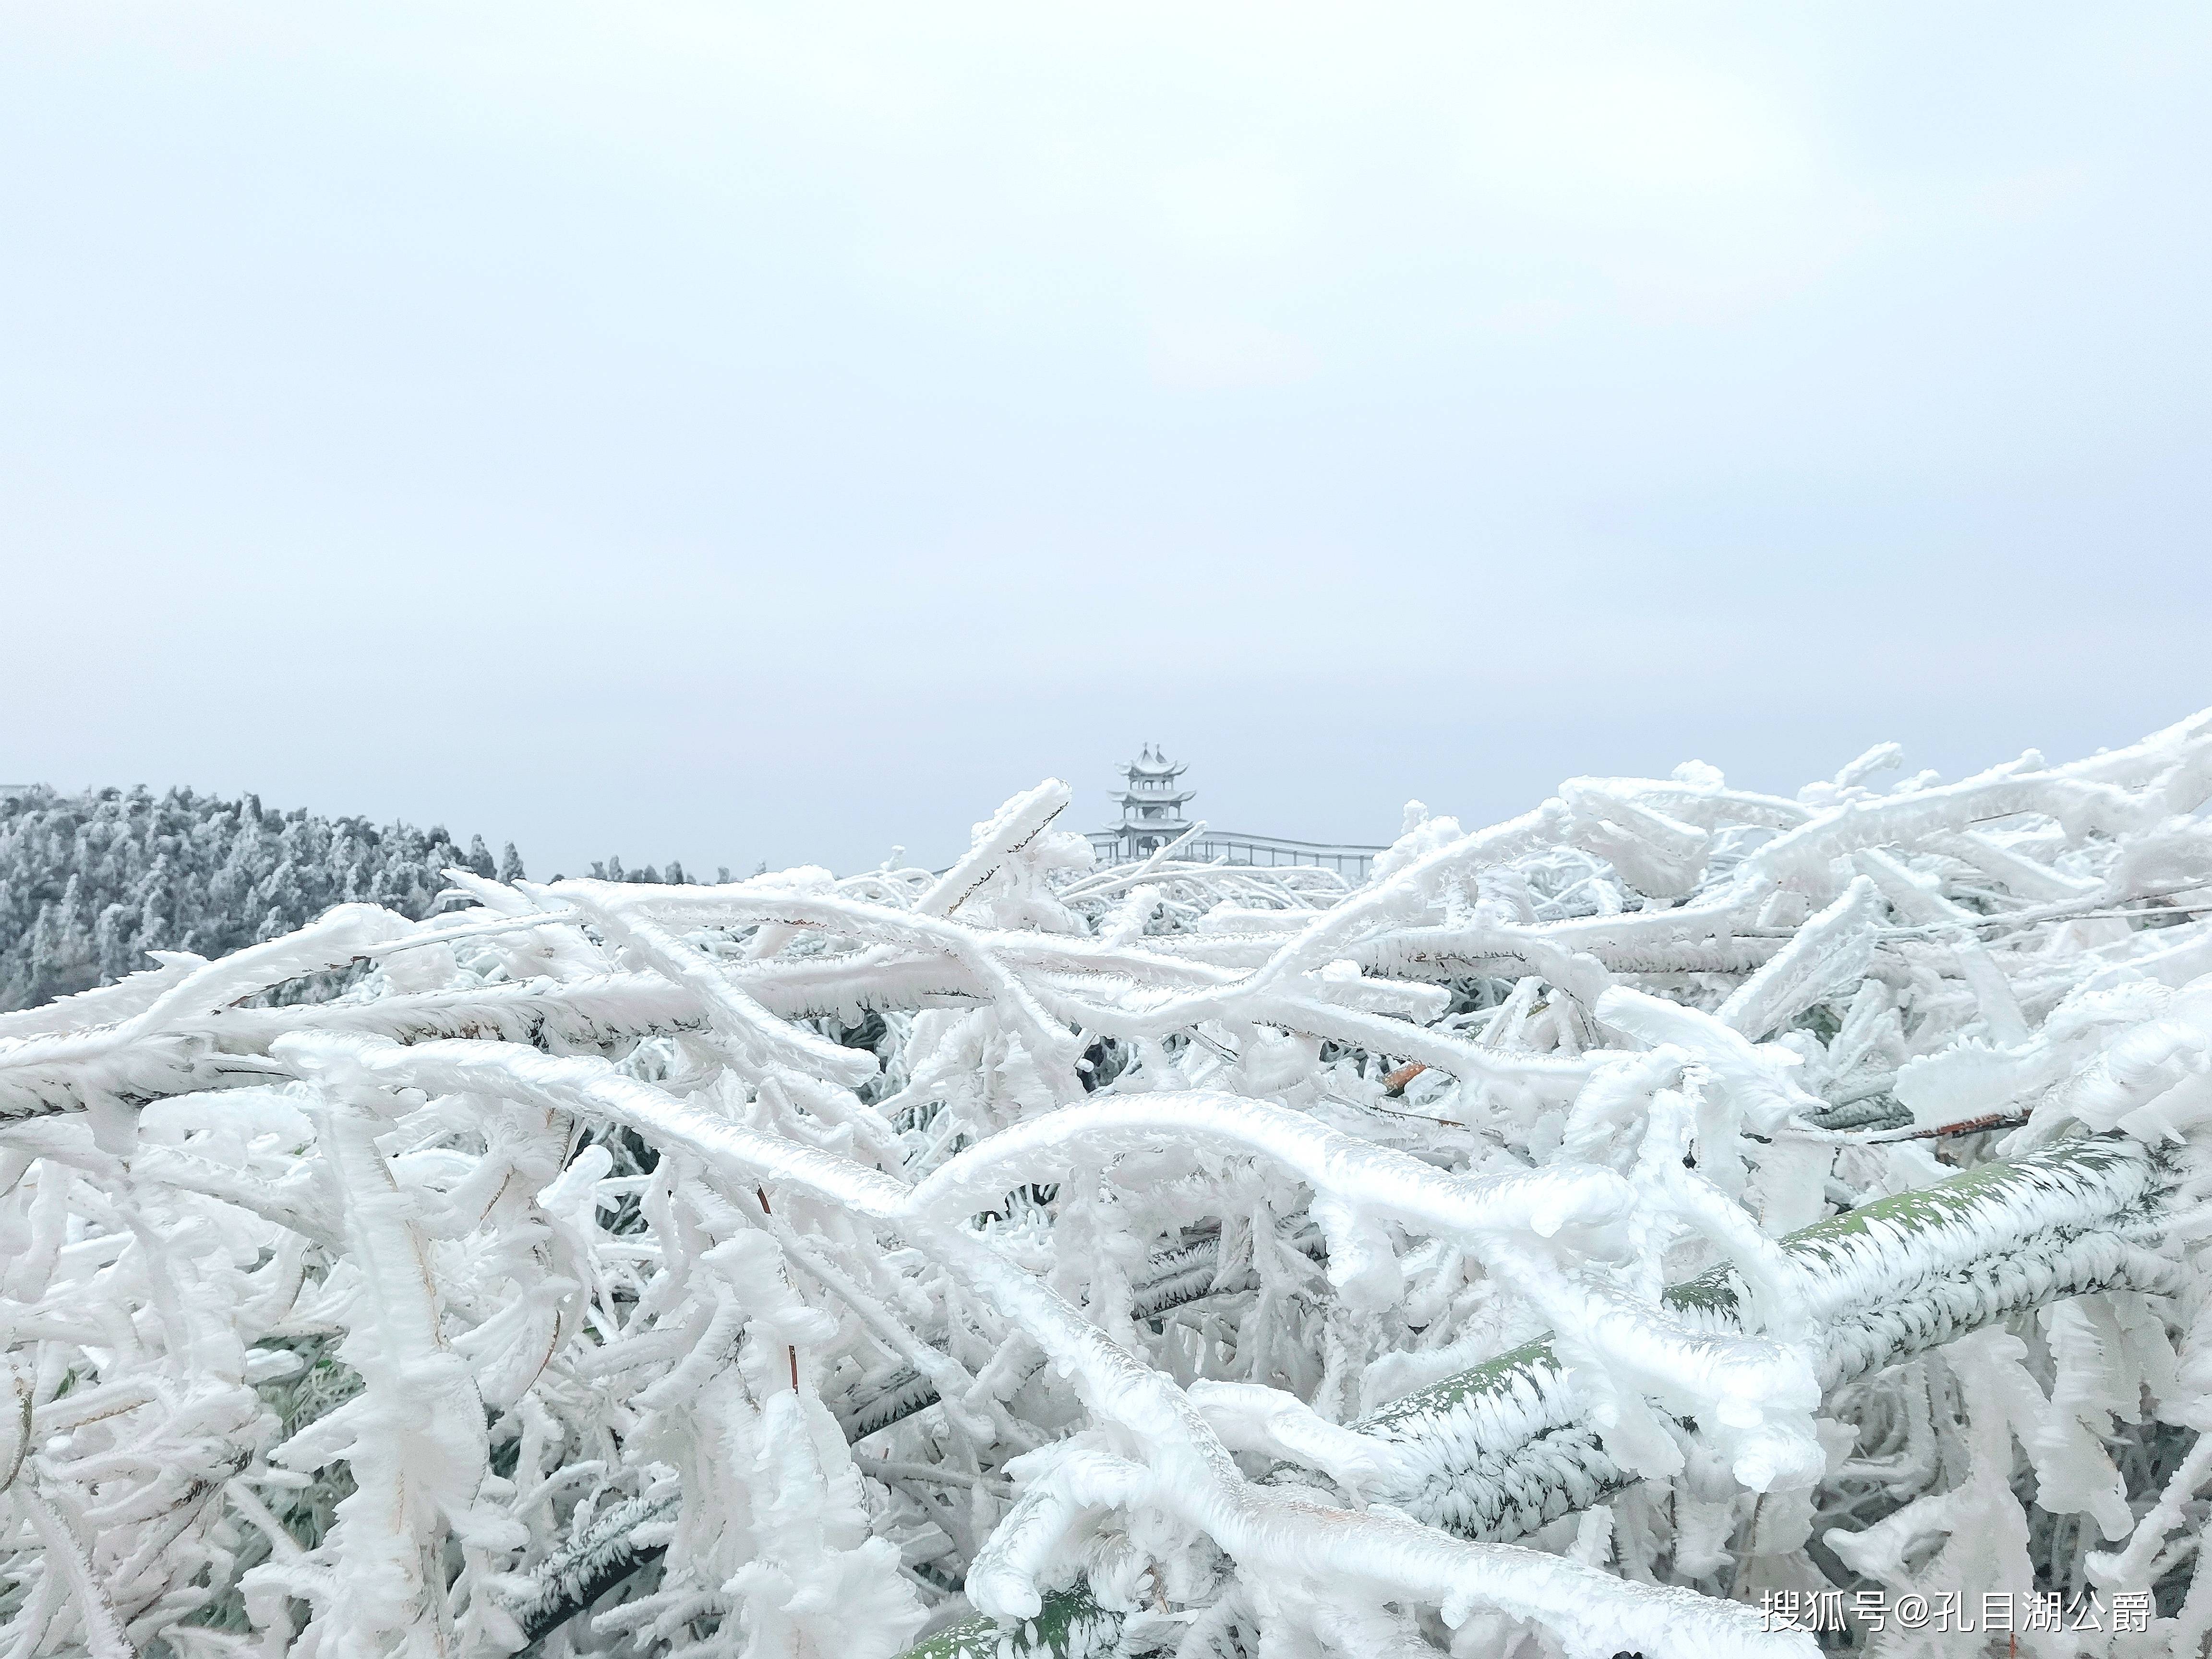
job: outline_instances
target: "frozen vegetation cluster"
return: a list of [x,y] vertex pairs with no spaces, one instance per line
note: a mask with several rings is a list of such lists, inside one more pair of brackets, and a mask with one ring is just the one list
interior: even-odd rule
[[1895,776],[1887,745],[1786,799],[1740,790],[1698,762],[1664,779],[1574,779],[1525,816],[1475,831],[1415,805],[1368,882],[1156,857],[1098,869],[1051,781],[1005,805],[951,872],[791,870],[711,884],[526,878],[455,856],[449,899],[348,888],[313,921],[167,953],[106,986],[0,1018],[0,1653],[328,1659],[542,1653],[554,1659],[1279,1658],[1983,1653],[1957,1626],[1790,1628],[1820,1595],[2098,1597],[2100,1626],[2020,1632],[2025,1654],[2201,1655],[2211,1626],[2211,1346],[2202,1326],[2212,1094],[2212,711],[2123,749],[2057,764],[2033,752],[1960,781]]
[[[252,794],[230,800],[178,788],[157,796],[142,787],[66,794],[36,787],[0,801],[0,1011],[23,1008],[118,980],[146,965],[149,953],[184,951],[210,957],[299,928],[338,903],[369,903],[419,921],[436,908],[450,866],[509,882],[525,872],[512,842],[495,862],[480,836],[463,848],[443,830],[266,810]],[[593,872],[619,880],[661,882],[657,867],[626,878],[617,857]],[[328,994],[333,982],[293,986],[295,996]],[[671,864],[666,880],[684,880],[680,865]]]

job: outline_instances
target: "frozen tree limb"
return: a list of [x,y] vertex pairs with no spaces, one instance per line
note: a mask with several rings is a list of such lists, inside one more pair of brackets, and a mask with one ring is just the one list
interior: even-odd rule
[[719,884],[451,878],[469,908],[418,921],[360,905],[214,963],[183,958],[0,1025],[0,1641],[22,1654],[63,1644],[501,1656],[544,1639],[582,1659],[890,1659],[956,1590],[988,1615],[925,1644],[932,1653],[1277,1647],[1401,1654],[1506,1643],[1523,1623],[1569,1654],[1805,1651],[1753,1605],[1769,1583],[1961,1589],[2050,1575],[2156,1593],[2155,1640],[2212,1629],[2190,1434],[2212,1417],[2199,1333],[2212,1085],[2212,718],[2197,717],[2121,751],[1879,789],[1881,745],[1788,799],[1737,790],[1697,762],[1667,780],[1574,780],[1530,813],[1474,833],[1417,807],[1370,881],[1159,857],[1096,875],[1050,781],[988,817],[952,872],[790,870]]

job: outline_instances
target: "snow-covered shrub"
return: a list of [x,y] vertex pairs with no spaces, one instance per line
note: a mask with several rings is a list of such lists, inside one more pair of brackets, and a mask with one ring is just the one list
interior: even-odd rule
[[[2113,753],[1875,788],[1887,748],[1789,799],[1741,792],[1695,762],[1667,780],[1575,780],[1528,815],[1474,834],[1416,808],[1368,884],[1182,860],[1094,871],[1055,782],[1009,801],[950,872],[794,870],[710,886],[448,874],[466,903],[419,920],[360,902],[211,962],[177,955],[112,986],[0,1019],[0,1548],[6,1654],[578,1655],[886,1659],[919,1639],[932,1655],[1808,1655],[1820,1644],[1966,1654],[1980,1596],[2100,1598],[2100,1628],[2017,1631],[2027,1653],[2198,1654],[2212,1626],[2212,1571],[2200,1569],[2212,1368],[2197,1331],[2212,1030],[2212,713]],[[1875,1632],[1854,1618],[1861,1593],[1966,1610]],[[286,985],[366,965],[335,1000],[286,1001]]]

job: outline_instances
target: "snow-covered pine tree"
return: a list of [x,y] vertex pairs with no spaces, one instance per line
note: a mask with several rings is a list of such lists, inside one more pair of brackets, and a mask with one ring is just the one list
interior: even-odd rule
[[[1696,762],[1661,780],[1575,778],[1525,816],[1476,832],[1418,809],[1361,888],[1318,872],[1176,862],[1095,870],[1053,781],[1006,804],[951,872],[794,870],[713,885],[448,876],[474,902],[419,918],[355,902],[291,933],[0,1018],[0,1639],[10,1652],[887,1659],[963,1656],[1808,1656],[1821,1645],[1896,1654],[2201,1655],[2212,1628],[2205,1220],[2212,1076],[2212,712],[2118,751],[1876,787],[1887,747],[1787,799],[1741,790]],[[176,864],[139,913],[167,918],[229,854],[132,842],[142,871]],[[356,856],[279,833],[270,869],[350,867]],[[366,967],[340,997],[271,1006],[272,987]],[[70,951],[65,889],[40,902],[44,962]]]

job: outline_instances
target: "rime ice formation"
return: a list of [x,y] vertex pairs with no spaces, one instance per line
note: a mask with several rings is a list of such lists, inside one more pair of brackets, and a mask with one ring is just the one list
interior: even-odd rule
[[[454,897],[429,916],[356,902],[210,961],[178,953],[102,987],[0,1018],[0,1298],[6,1655],[610,1656],[611,1659],[1015,1659],[1015,1656],[1811,1655],[1816,1638],[1775,1613],[1829,1592],[2145,1597],[2143,1628],[2018,1632],[2030,1656],[2198,1654],[2212,1629],[2212,1570],[2202,1570],[2212,1366],[2199,1337],[2212,1090],[2212,714],[2098,757],[1877,787],[1887,745],[1790,799],[1741,792],[1697,762],[1667,780],[1576,779],[1525,816],[1474,834],[1416,808],[1367,881],[1155,856],[1100,871],[1050,781],[1006,804],[951,872],[792,870],[712,886],[447,871]],[[1955,1650],[1897,1626],[1852,1639],[1897,1654]]]

